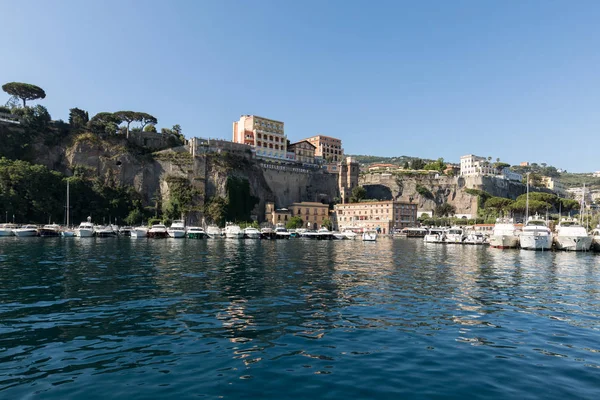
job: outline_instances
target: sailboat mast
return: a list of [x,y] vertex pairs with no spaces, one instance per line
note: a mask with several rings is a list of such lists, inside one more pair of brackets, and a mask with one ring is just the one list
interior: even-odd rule
[[70,205],[69,196],[70,198],[69,189],[69,181],[67,178],[67,201],[66,220],[66,224],[68,228],[70,225],[69,215]]

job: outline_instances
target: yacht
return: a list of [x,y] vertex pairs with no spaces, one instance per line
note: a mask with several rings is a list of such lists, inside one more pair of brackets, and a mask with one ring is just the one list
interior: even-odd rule
[[364,231],[362,235],[362,240],[365,241],[376,241],[377,239],[377,232],[373,230],[366,230],[368,231]]
[[463,242],[463,243],[468,244],[479,245],[488,244],[487,241],[487,237],[481,232],[470,232],[466,237]]
[[244,237],[252,239],[259,239],[261,235],[261,233],[257,228],[251,227],[247,227],[243,230],[244,234]]
[[535,250],[550,250],[552,246],[552,233],[547,224],[547,223],[537,215],[533,217],[529,217],[520,235],[520,246],[522,249]]
[[445,243],[446,237],[446,230],[442,228],[431,228],[428,233],[424,237],[424,242],[429,243]]
[[458,227],[451,227],[446,233],[446,240],[445,238],[446,243],[462,243],[465,238],[464,232],[462,228]]
[[42,227],[38,232],[39,232],[39,236],[46,237],[56,237],[61,236],[60,227],[58,224],[47,224]]
[[75,235],[79,237],[90,237],[94,236],[95,231],[94,226],[91,221],[91,217],[88,217],[86,222],[81,222],[79,226],[75,231]]
[[597,252],[599,252],[600,250],[600,225],[593,230],[592,231],[590,235],[592,236],[592,249]]
[[116,237],[118,233],[114,230],[112,225],[108,225],[106,226],[97,226],[95,230],[95,235],[98,237],[104,238],[109,237]]
[[593,238],[587,234],[585,228],[578,223],[574,218],[563,218],[559,223],[556,230],[556,247],[558,250],[581,251],[589,251],[591,247]]
[[208,237],[211,238],[218,238],[222,237],[222,233],[220,228],[218,226],[214,225],[209,225],[207,228],[206,232]]
[[174,238],[184,238],[186,234],[186,232],[185,225],[183,220],[174,220],[171,225],[167,230],[169,237]]
[[131,226],[122,226],[124,227],[120,227],[118,232],[119,234],[120,235],[126,237],[130,237],[132,233],[133,229]]
[[261,239],[269,239],[267,240],[275,239],[276,237],[275,231],[271,228],[267,227],[261,229],[260,234]]
[[237,238],[242,238],[244,237],[244,233],[241,229],[239,225],[228,223],[225,228],[225,237],[228,238],[232,238],[236,239]]
[[345,230],[343,231],[342,232],[342,236],[343,234],[346,239],[355,240],[358,235],[358,234],[351,230]]
[[187,230],[186,237],[190,239],[202,239],[206,237],[207,235],[203,228],[194,226],[191,226],[187,228]]
[[130,232],[131,239],[132,238],[146,238],[148,235],[148,228],[144,226],[140,226],[133,228]]
[[18,237],[29,237],[38,236],[38,229],[36,225],[25,225],[21,227],[13,230],[14,235]]
[[164,238],[168,237],[167,227],[163,224],[155,224],[149,229],[148,233],[148,237],[155,238]]
[[277,224],[276,228],[275,229],[275,238],[278,239],[289,239],[290,235],[290,232],[281,224]]
[[503,249],[509,248],[513,248],[517,247],[519,240],[518,231],[514,224],[513,220],[509,218],[498,218],[494,226],[492,234],[490,238],[490,246],[493,247]]
[[14,224],[10,223],[6,223],[4,224],[0,224],[0,236],[13,236],[14,234],[14,230],[18,228],[18,226]]

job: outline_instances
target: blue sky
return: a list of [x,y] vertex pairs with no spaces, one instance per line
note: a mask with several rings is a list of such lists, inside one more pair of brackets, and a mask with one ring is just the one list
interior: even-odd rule
[[[231,138],[231,124],[242,114],[253,114],[284,121],[287,137],[293,141],[319,133],[341,138],[347,154],[407,155],[456,161],[464,154],[498,157],[507,162],[544,162],[573,172],[600,171],[600,79],[600,1],[412,1],[184,1],[26,1],[1,0],[3,40],[1,46],[0,81],[30,82],[45,89],[48,97],[39,103],[47,107],[55,119],[68,119],[68,108],[79,107],[94,113],[127,109],[149,112],[159,118],[159,127],[180,123],[186,136]],[[0,91],[0,104],[9,98]]]

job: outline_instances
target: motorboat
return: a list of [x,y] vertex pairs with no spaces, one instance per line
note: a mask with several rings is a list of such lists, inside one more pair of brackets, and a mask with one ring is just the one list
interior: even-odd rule
[[311,239],[324,240],[328,240],[333,239],[333,233],[326,228],[322,226],[319,230],[315,231],[308,231],[304,232],[303,237]]
[[118,232],[120,236],[129,237],[131,236],[133,228],[130,226],[122,226],[124,227],[120,227]]
[[133,228],[130,232],[130,237],[133,238],[144,238],[148,237],[148,228],[144,226],[140,226]]
[[368,241],[373,242],[377,240],[377,232],[373,230],[366,230],[368,231],[364,231],[362,235],[362,240],[364,241]]
[[190,239],[202,239],[206,237],[207,235],[203,228],[194,226],[191,226],[187,228],[187,230],[186,237]]
[[535,216],[530,216],[526,222],[523,228],[519,239],[521,248],[531,250],[550,250],[552,246],[553,236],[546,222],[537,215]]
[[222,233],[220,228],[218,226],[214,225],[209,225],[206,230],[207,236],[210,238],[218,238],[222,237]]
[[14,230],[18,228],[18,225],[10,223],[3,223],[5,224],[0,224],[0,237],[5,236],[14,236]]
[[95,229],[95,235],[100,238],[115,237],[117,236],[117,231],[115,231],[112,225],[108,225],[104,226],[97,226]]
[[25,225],[13,230],[14,235],[18,237],[31,237],[38,236],[38,227],[35,225]]
[[183,220],[174,220],[171,225],[167,230],[169,237],[174,238],[184,238],[186,234],[186,230],[185,225]]
[[61,231],[61,236],[64,237],[75,237],[75,231],[70,229],[65,229]]
[[345,230],[341,232],[343,233],[342,234],[346,239],[353,240],[358,236],[358,234],[351,230]]
[[61,230],[59,225],[57,224],[47,224],[40,228],[38,232],[39,232],[39,236],[44,237],[57,237],[61,236]]
[[502,249],[513,248],[517,247],[519,242],[519,232],[511,218],[498,218],[494,226],[492,234],[489,241],[491,247],[498,248]]
[[90,237],[94,236],[95,232],[95,230],[94,226],[91,221],[91,217],[87,217],[87,221],[83,222],[81,222],[79,226],[75,231],[75,235],[79,237]]
[[446,240],[445,238],[446,243],[462,243],[465,238],[464,231],[462,228],[458,227],[451,227],[446,233]]
[[593,229],[590,235],[591,237],[592,235],[592,249],[597,252],[600,252],[600,225]]
[[225,236],[226,238],[235,239],[243,238],[244,237],[244,233],[240,226],[232,223],[227,223],[225,229]]
[[562,218],[556,229],[556,247],[558,250],[579,251],[589,251],[592,244],[593,237],[588,235],[584,227],[578,223],[574,218]]
[[246,227],[243,231],[245,239],[246,238],[255,239],[259,239],[261,235],[261,233],[257,228],[253,227]]
[[273,229],[268,227],[265,227],[260,230],[260,235],[261,239],[267,239],[269,240],[276,239],[276,235],[274,230]]
[[445,243],[446,235],[446,230],[442,228],[431,228],[428,233],[424,236],[424,242],[427,243]]
[[275,229],[275,238],[278,239],[289,239],[290,235],[290,233],[282,224],[278,224]]
[[148,237],[155,238],[164,238],[168,237],[167,227],[163,224],[155,224],[149,229],[148,233]]
[[408,227],[410,228],[405,228],[399,231],[394,231],[393,236],[394,237],[420,238],[424,237],[428,234],[428,230],[426,228],[412,227]]
[[465,244],[479,245],[488,244],[487,239],[487,237],[481,232],[470,232],[466,237],[463,242]]
[[332,231],[333,238],[337,240],[345,240],[347,239],[345,235],[341,232],[334,231],[333,233]]

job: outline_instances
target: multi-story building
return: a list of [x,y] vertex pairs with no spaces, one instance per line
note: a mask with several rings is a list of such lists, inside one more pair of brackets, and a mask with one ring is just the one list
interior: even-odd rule
[[567,196],[567,190],[565,186],[558,180],[555,178],[544,176],[541,177],[541,182],[543,186],[555,192],[558,196],[563,197]]
[[284,124],[283,122],[252,115],[242,115],[239,121],[233,122],[233,142],[251,145],[255,150],[256,156],[260,158],[284,160],[288,159],[287,144],[287,139],[284,133]]
[[382,233],[386,234],[391,232],[395,229],[400,229],[417,225],[417,203],[411,203],[391,201],[370,201],[364,202],[339,204],[335,205],[336,218],[339,230],[350,229],[354,230],[363,229],[380,229]]
[[323,221],[329,218],[329,205],[316,202],[301,202],[297,203],[293,203],[288,207],[293,217],[297,216],[303,219],[303,225],[309,229],[317,229],[323,225]]
[[270,223],[274,226],[280,223],[286,225],[292,215],[291,210],[286,208],[278,209],[275,208],[275,204],[272,202],[265,202],[265,213],[266,221]]
[[288,152],[293,152],[295,161],[297,162],[309,164],[315,164],[315,151],[316,147],[312,144],[306,140],[303,140],[298,142],[287,145]]
[[460,176],[469,176],[492,175],[496,173],[495,169],[489,161],[484,157],[477,156],[473,155],[467,155],[461,156],[460,163]]
[[502,175],[505,179],[515,181],[521,182],[523,179],[523,175],[512,171],[508,168],[510,167],[506,167],[502,169]]
[[315,146],[315,155],[323,158],[326,162],[331,163],[336,163],[342,160],[344,152],[342,146],[342,140],[331,137],[322,135],[318,135],[304,139]]

